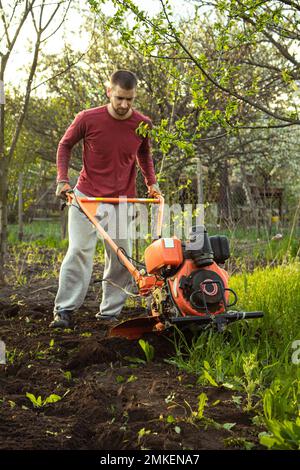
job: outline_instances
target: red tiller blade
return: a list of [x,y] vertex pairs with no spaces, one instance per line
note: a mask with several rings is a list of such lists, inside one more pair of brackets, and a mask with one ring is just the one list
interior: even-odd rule
[[155,332],[157,333],[164,330],[165,328],[164,324],[160,320],[160,316],[149,316],[145,317],[138,317],[129,319],[122,322],[116,325],[110,329],[108,336],[111,337],[124,337],[131,340],[141,338],[143,334],[148,333]]

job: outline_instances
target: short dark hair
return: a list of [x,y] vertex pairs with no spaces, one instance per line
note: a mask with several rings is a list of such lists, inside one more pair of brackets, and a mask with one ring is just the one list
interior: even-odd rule
[[112,86],[114,85],[118,85],[122,88],[126,90],[130,90],[136,88],[137,84],[137,79],[136,75],[132,72],[128,70],[116,70],[111,76],[110,81]]

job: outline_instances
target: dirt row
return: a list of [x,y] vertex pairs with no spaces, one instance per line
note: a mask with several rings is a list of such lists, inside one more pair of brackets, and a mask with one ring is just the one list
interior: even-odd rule
[[[0,449],[96,449],[100,450],[145,449],[222,449],[243,448],[248,445],[258,448],[257,431],[253,431],[251,416],[242,412],[242,407],[235,404],[232,397],[233,392],[223,389],[211,387],[204,388],[197,385],[197,378],[179,370],[170,360],[175,353],[172,337],[150,334],[145,338],[155,349],[154,360],[148,363],[138,341],[109,337],[107,324],[97,321],[94,316],[97,311],[97,302],[93,290],[89,291],[84,307],[77,313],[74,330],[51,330],[47,327],[51,319],[53,298],[56,289],[55,285],[48,287],[49,281],[42,280],[29,287],[19,288],[17,292],[6,288],[1,290],[0,313],[0,339],[5,342],[7,350],[7,364],[0,367]],[[199,394],[206,392],[208,400],[203,419],[197,417]],[[36,407],[25,394],[32,393],[36,399],[41,396],[42,406]],[[60,398],[52,404],[44,401],[53,394]],[[142,312],[126,311],[127,315],[136,315]]]

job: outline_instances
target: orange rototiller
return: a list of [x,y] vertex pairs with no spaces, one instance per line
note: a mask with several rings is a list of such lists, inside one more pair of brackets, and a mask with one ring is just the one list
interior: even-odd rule
[[[194,324],[200,326],[210,324],[215,324],[221,332],[228,323],[243,319],[249,319],[262,317],[264,313],[260,311],[250,312],[242,312],[228,309],[237,303],[237,294],[228,286],[229,275],[222,266],[230,256],[228,239],[224,236],[208,236],[204,226],[195,226],[191,228],[189,240],[183,242],[175,237],[169,238],[161,238],[164,206],[164,200],[162,196],[155,198],[128,198],[78,197],[70,190],[67,195],[69,205],[73,204],[75,198],[80,209],[94,225],[104,240],[106,240],[117,255],[120,261],[128,270],[134,278],[140,295],[149,299],[151,313],[122,321],[110,329],[110,336],[121,336],[130,339],[140,338],[144,333],[155,332],[161,332],[175,325],[181,328]],[[97,210],[100,203],[119,204],[123,203],[158,204],[157,238],[146,249],[144,254],[145,268],[139,270],[124,252],[115,243],[101,225],[97,217]]]

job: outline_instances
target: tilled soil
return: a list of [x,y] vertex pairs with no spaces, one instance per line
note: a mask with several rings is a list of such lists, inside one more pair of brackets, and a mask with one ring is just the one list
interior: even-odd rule
[[[52,450],[56,449],[123,450],[151,449],[156,450],[242,449],[246,441],[253,444],[255,449],[260,448],[257,439],[257,430],[252,427],[251,415],[245,413],[232,399],[233,392],[225,389],[197,385],[197,377],[181,371],[169,361],[176,353],[170,336],[148,334],[145,338],[155,349],[154,361],[146,363],[144,353],[136,340],[108,337],[108,325],[95,319],[99,301],[95,298],[94,289],[90,289],[84,306],[76,314],[74,330],[50,330],[48,325],[52,317],[52,305],[57,286],[55,281],[39,279],[24,287],[17,288],[3,288],[0,292],[0,339],[5,342],[7,351],[7,363],[0,366],[0,449],[14,450],[19,449]],[[44,400],[53,393],[62,399],[36,408],[26,395],[28,392]],[[205,409],[204,419],[197,419],[198,397],[204,391],[208,397],[208,405]],[[136,312],[127,310],[126,315],[142,314],[140,310]],[[236,423],[231,429],[224,429],[229,427],[227,423]]]

